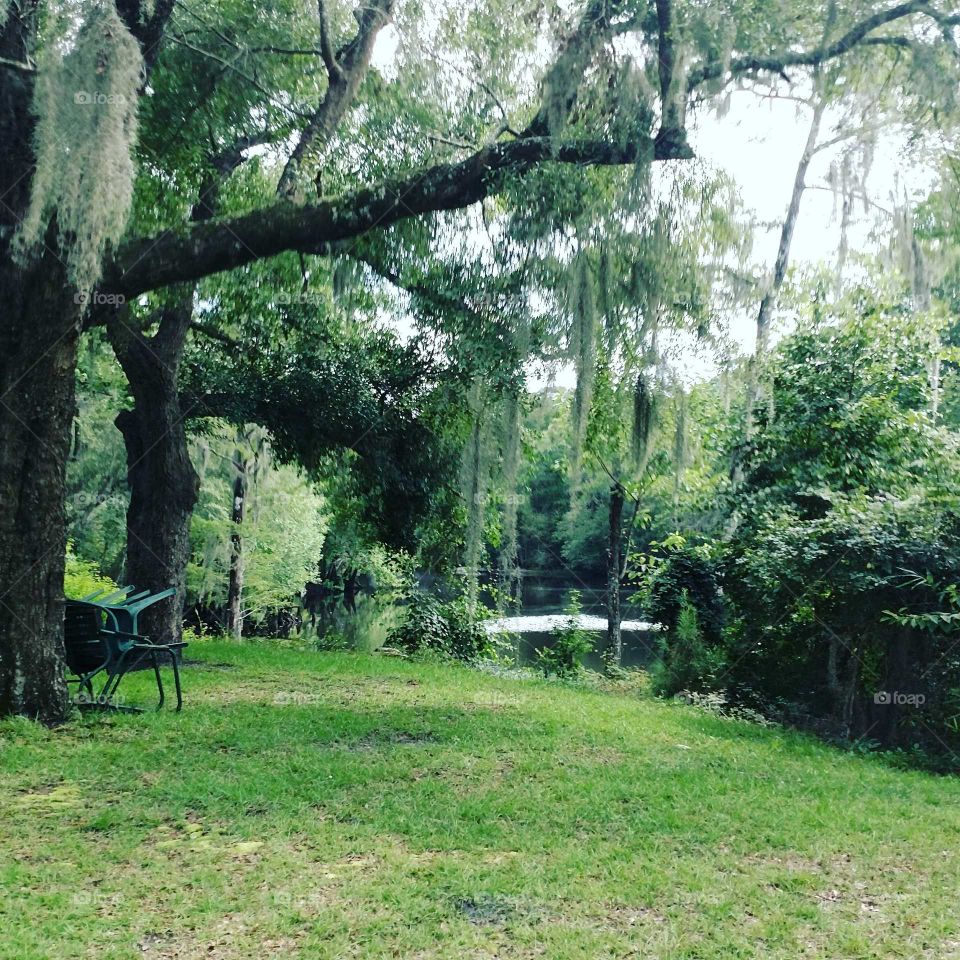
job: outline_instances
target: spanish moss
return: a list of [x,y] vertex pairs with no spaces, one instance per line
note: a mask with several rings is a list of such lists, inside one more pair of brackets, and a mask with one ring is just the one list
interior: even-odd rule
[[32,183],[30,204],[17,237],[21,258],[28,259],[39,249],[51,220],[56,217],[60,245],[70,278],[80,294],[88,294],[99,281],[104,250],[123,235],[131,205],[135,172],[131,153],[136,140],[138,91],[144,71],[140,48],[118,15],[113,1],[92,5],[71,48],[64,55],[56,43],[46,46],[34,92],[36,170]]

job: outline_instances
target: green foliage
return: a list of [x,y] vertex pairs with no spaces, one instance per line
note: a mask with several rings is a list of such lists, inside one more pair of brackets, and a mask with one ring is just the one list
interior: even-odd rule
[[[957,434],[932,421],[927,363],[932,337],[916,319],[861,297],[837,323],[807,326],[781,344],[774,367],[773,420],[764,417],[750,454],[737,531],[726,549],[723,586],[737,613],[728,635],[731,685],[767,701],[789,702],[832,722],[847,736],[869,729],[886,743],[952,741],[960,667],[952,648],[956,626],[949,585],[960,580],[960,516],[957,512],[960,470]],[[923,700],[898,714],[873,695],[896,690]]]
[[580,627],[579,622],[581,607],[579,591],[572,590],[565,607],[565,621],[553,630],[551,644],[536,651],[537,661],[546,676],[555,676],[562,679],[571,679],[579,675],[583,670],[581,658],[593,649],[594,643],[591,635]]
[[704,549],[688,545],[682,536],[675,536],[651,545],[653,552],[636,573],[642,591],[631,600],[640,604],[644,616],[672,631],[677,630],[683,612],[688,607],[695,611],[700,629],[708,645],[717,645],[720,641],[725,615],[721,594],[719,574],[715,563]]
[[469,662],[492,657],[495,652],[495,643],[482,624],[471,611],[466,596],[459,596],[452,600],[444,601],[424,591],[413,589],[405,597],[406,613],[403,622],[388,634],[386,645],[412,653],[429,653]]
[[326,514],[324,497],[292,466],[270,462],[269,444],[263,447],[250,471],[244,522],[238,526],[231,520],[236,432],[222,426],[195,441],[195,458],[203,479],[200,500],[194,513],[191,529],[193,555],[188,570],[189,599],[220,608],[225,604],[232,546],[231,536],[238,532],[242,540],[244,561],[243,606],[245,617],[255,624],[271,609],[297,603],[306,583],[315,577],[323,548]]
[[74,551],[73,544],[68,542],[66,557],[64,588],[64,593],[67,598],[74,599],[79,599],[98,590],[113,590],[117,588],[117,584],[110,578],[102,574],[93,562],[79,558]]
[[78,359],[77,380],[77,416],[74,427],[72,448],[66,471],[68,536],[78,557],[92,561],[106,574],[116,579],[121,578],[125,547],[125,526],[128,497],[126,478],[126,453],[121,435],[113,421],[126,400],[126,388],[121,371],[106,348],[103,335],[92,331],[83,341]]
[[889,610],[884,611],[883,616],[889,622],[917,631],[936,633],[950,632],[960,626],[960,586],[956,583],[938,584],[931,572],[921,575],[905,570],[905,581],[903,585],[914,590],[921,590],[928,595],[938,596],[940,603],[940,609],[920,612],[913,611],[905,607],[895,611]]
[[[252,330],[254,350],[199,349],[192,354],[182,390],[191,410],[215,412],[236,425],[254,422],[269,430],[274,454],[281,462],[299,464],[313,479],[331,478],[330,488],[339,490],[344,522],[361,534],[367,543],[379,542],[414,552],[426,523],[447,521],[454,508],[453,480],[456,454],[463,441],[462,401],[457,383],[416,344],[402,345],[395,334],[358,324],[340,330],[335,317],[316,318],[309,309],[314,300],[290,304],[255,304],[256,316],[263,315],[263,327]],[[248,310],[243,287],[231,291],[231,298],[220,306],[228,312]],[[277,308],[288,314],[293,330],[277,331],[268,321]]]
[[678,607],[673,625],[664,631],[659,640],[661,658],[650,671],[653,690],[659,695],[670,696],[682,691],[706,691],[717,690],[723,687],[727,662],[725,650],[715,644],[711,644],[704,635],[696,607],[685,589],[680,592]]
[[880,304],[866,291],[852,295],[842,306],[838,323],[814,318],[781,344],[774,362],[772,420],[764,407],[757,411],[761,430],[746,459],[746,493],[756,492],[761,499],[789,499],[803,515],[812,517],[828,510],[831,494],[857,491],[867,495],[906,495],[918,485],[951,485],[952,462],[957,450],[957,436],[936,428],[930,415],[931,389],[926,365],[931,356],[932,330],[900,306]]

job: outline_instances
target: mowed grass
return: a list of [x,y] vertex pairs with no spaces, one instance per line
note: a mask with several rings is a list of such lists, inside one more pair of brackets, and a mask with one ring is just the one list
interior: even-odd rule
[[[475,670],[364,655],[304,653],[263,644],[205,643],[188,651],[203,662],[185,670],[185,713],[87,717],[52,732],[18,720],[0,726],[0,957],[6,958],[485,958],[960,958],[960,785],[956,780],[894,770],[877,761],[841,753],[798,734],[715,718],[692,708],[537,681],[498,678]],[[148,675],[126,681],[129,695],[149,694]]]

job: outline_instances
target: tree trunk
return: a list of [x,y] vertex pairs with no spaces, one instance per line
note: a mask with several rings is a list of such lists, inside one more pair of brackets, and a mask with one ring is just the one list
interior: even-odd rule
[[841,708],[840,720],[844,736],[850,736],[853,729],[860,679],[860,670],[861,666],[859,650],[852,643],[846,642],[849,650],[849,656],[847,662],[847,673]]
[[164,310],[157,333],[149,339],[131,326],[132,317],[124,308],[117,312],[108,325],[111,342],[127,377],[134,400],[133,409],[120,411],[115,421],[123,436],[126,449],[130,502],[127,515],[126,581],[141,589],[156,591],[174,587],[174,596],[144,611],[144,632],[159,643],[178,642],[182,637],[182,617],[186,592],[186,569],[190,554],[190,519],[199,494],[199,479],[191,463],[177,387],[177,377],[192,309],[192,297],[185,295],[176,304]]
[[899,747],[902,734],[901,725],[905,712],[899,698],[905,694],[917,694],[914,664],[917,645],[914,633],[908,626],[899,626],[892,632],[887,643],[884,685],[885,701],[878,704],[875,690],[872,716],[878,717],[871,727],[872,736],[886,747]]
[[244,576],[244,562],[242,529],[245,513],[247,486],[247,474],[248,462],[238,453],[234,463],[235,473],[231,519],[234,526],[231,535],[231,551],[225,629],[239,640],[242,635],[243,624],[242,599]]
[[607,611],[608,615],[605,658],[607,667],[619,667],[622,660],[622,649],[620,593],[622,562],[622,522],[624,502],[624,490],[620,484],[613,483],[610,490],[609,517],[609,542],[607,556]]
[[830,704],[830,711],[833,716],[839,716],[841,709],[841,700],[842,696],[838,662],[839,662],[840,642],[834,631],[830,631],[827,641],[826,686]]
[[63,656],[63,582],[66,533],[64,504],[65,474],[75,412],[75,373],[80,326],[80,308],[76,305],[59,260],[47,254],[36,264],[21,270],[7,259],[0,269],[0,467],[0,715],[21,714],[52,724],[64,720],[69,710]]

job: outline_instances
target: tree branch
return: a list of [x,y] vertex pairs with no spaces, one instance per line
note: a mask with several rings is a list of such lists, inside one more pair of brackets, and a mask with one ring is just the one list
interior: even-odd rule
[[116,5],[117,12],[131,33],[139,43],[145,66],[145,78],[149,76],[159,56],[166,27],[172,13],[175,0],[159,0],[149,3],[144,0],[117,0]]
[[686,92],[681,86],[681,79],[677,75],[677,66],[673,25],[672,0],[656,0],[656,7],[658,23],[658,72],[661,94],[661,123],[656,140],[672,144],[678,151],[687,145],[683,114],[685,104]]
[[195,280],[287,251],[313,252],[319,245],[349,239],[412,217],[467,207],[501,190],[508,176],[522,175],[546,161],[588,166],[615,166],[679,158],[665,145],[656,145],[649,137],[627,144],[602,141],[578,141],[558,144],[549,137],[526,137],[513,141],[488,145],[460,162],[439,164],[341,196],[302,206],[281,200],[268,207],[239,216],[190,225],[121,244],[112,262],[107,265],[102,289],[123,294],[129,298],[182,280]]
[[[886,25],[916,14],[928,16],[940,25],[951,24],[954,18],[945,16],[932,8],[928,0],[910,0],[866,18],[851,28],[833,43],[818,46],[812,50],[784,53],[769,57],[741,57],[732,61],[727,71],[731,77],[750,72],[765,71],[783,74],[787,68],[797,66],[815,66],[840,57],[866,39],[870,33]],[[689,89],[693,89],[706,81],[720,77],[725,73],[721,64],[709,64],[691,72],[688,82]]]
[[37,72],[36,66],[29,62],[20,61],[3,57],[0,57],[0,67],[2,67],[27,74],[33,74]]
[[376,37],[392,16],[394,0],[371,0],[355,12],[359,32],[336,56],[332,51],[323,1],[318,0],[318,9],[321,19],[321,52],[327,67],[329,81],[326,93],[301,134],[282,172],[277,189],[278,195],[292,200],[296,199],[300,170],[307,156],[329,140],[347,112],[368,69]]
[[207,323],[194,318],[189,329],[195,331],[212,340],[228,348],[232,351],[238,350],[243,348],[242,344],[221,331],[216,325]]
[[317,0],[317,6],[320,29],[320,52],[327,70],[329,80],[331,84],[342,80],[343,72],[332,46],[328,17],[324,0]]

